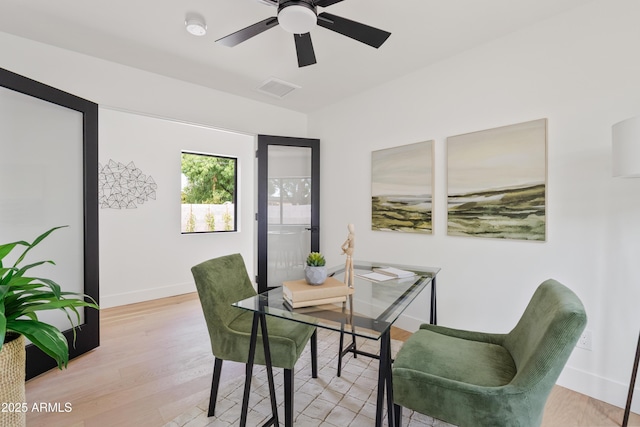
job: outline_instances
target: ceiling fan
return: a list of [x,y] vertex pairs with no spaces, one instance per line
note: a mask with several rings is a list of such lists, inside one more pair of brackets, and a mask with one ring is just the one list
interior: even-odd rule
[[317,14],[317,7],[327,7],[344,0],[259,0],[260,2],[278,7],[277,16],[268,18],[215,41],[227,46],[233,47],[269,29],[279,25],[286,31],[294,35],[299,67],[311,65],[316,63],[315,54],[309,31],[317,25],[328,29],[376,48],[380,47],[387,39],[391,33],[360,23],[324,12]]

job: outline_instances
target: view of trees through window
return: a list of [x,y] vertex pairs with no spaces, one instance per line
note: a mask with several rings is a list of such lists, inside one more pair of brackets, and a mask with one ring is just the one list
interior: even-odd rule
[[309,222],[311,201],[311,178],[307,177],[295,178],[271,178],[268,183],[269,199],[269,224],[276,224],[289,225],[296,224],[306,224]]
[[181,165],[182,176],[181,195],[181,233],[217,232],[232,231],[237,231],[236,215],[237,185],[237,158],[188,152],[182,152]]

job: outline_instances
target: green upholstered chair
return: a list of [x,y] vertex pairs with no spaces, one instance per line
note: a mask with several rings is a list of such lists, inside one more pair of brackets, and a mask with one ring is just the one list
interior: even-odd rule
[[[252,312],[232,306],[234,302],[257,295],[248,276],[242,256],[238,253],[209,260],[195,266],[191,270],[194,278],[210,336],[211,346],[215,360],[208,416],[214,416],[219,381],[223,359],[247,364],[253,316]],[[311,338],[312,376],[317,378],[317,336],[315,327],[266,315],[272,365],[278,368],[284,368],[285,408],[285,425],[290,426],[293,422],[293,367],[307,343]],[[263,346],[257,344],[254,363],[265,365]],[[262,341],[259,334],[258,344]]]
[[551,278],[538,287],[517,325],[507,335],[467,331],[425,324],[406,341],[398,353],[393,366],[393,386],[396,422],[400,427],[402,406],[459,426],[540,426],[546,401],[586,324],[586,314],[581,301],[571,290]]

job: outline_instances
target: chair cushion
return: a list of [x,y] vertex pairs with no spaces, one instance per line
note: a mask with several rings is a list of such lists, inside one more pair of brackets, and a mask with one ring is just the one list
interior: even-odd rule
[[482,342],[466,340],[441,334],[428,330],[419,330],[412,335],[402,347],[398,354],[394,364],[394,369],[408,369],[457,381],[488,387],[495,387],[504,385],[509,383],[516,373],[516,366],[511,356],[507,350],[499,345]]
[[[293,369],[296,362],[316,327],[296,322],[266,315],[267,327],[272,363],[274,367]],[[233,360],[239,362],[246,363],[249,349],[253,317],[253,312],[244,311],[228,324],[229,329],[235,332],[233,347],[228,349],[225,360]],[[265,365],[261,332],[258,337],[254,364]]]

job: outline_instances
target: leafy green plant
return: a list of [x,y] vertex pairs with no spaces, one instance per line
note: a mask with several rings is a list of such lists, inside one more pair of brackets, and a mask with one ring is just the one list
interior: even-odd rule
[[236,158],[183,152],[181,159],[181,171],[187,179],[187,184],[182,191],[182,204],[221,204],[227,201],[232,202],[234,197],[236,181]]
[[233,230],[233,228],[232,224],[233,218],[229,211],[228,205],[227,204],[225,214],[224,212],[223,217],[224,227],[225,231],[229,231]]
[[215,219],[214,215],[211,211],[210,206],[209,209],[206,215],[205,216],[205,221],[207,225],[208,230],[211,231],[215,231]]
[[[55,326],[39,321],[37,313],[41,311],[58,309],[64,311],[72,327],[75,341],[76,332],[75,328],[79,326],[80,320],[79,307],[99,308],[95,300],[86,295],[73,292],[62,291],[61,287],[52,280],[44,278],[26,276],[27,271],[42,264],[56,264],[50,260],[21,265],[27,253],[53,232],[63,226],[53,228],[40,235],[31,243],[20,241],[0,245],[0,351],[8,334],[22,334],[48,355],[56,360],[59,370],[68,365],[69,351],[67,339]],[[22,253],[11,267],[4,267],[2,260],[17,247],[26,247]]]
[[195,232],[196,222],[196,218],[194,213],[193,212],[192,205],[190,205],[189,209],[189,213],[187,217],[186,227],[185,231],[190,233]]
[[321,253],[317,252],[311,252],[308,256],[306,260],[307,267],[308,266],[318,267],[321,266],[325,266],[326,262],[324,257]]

